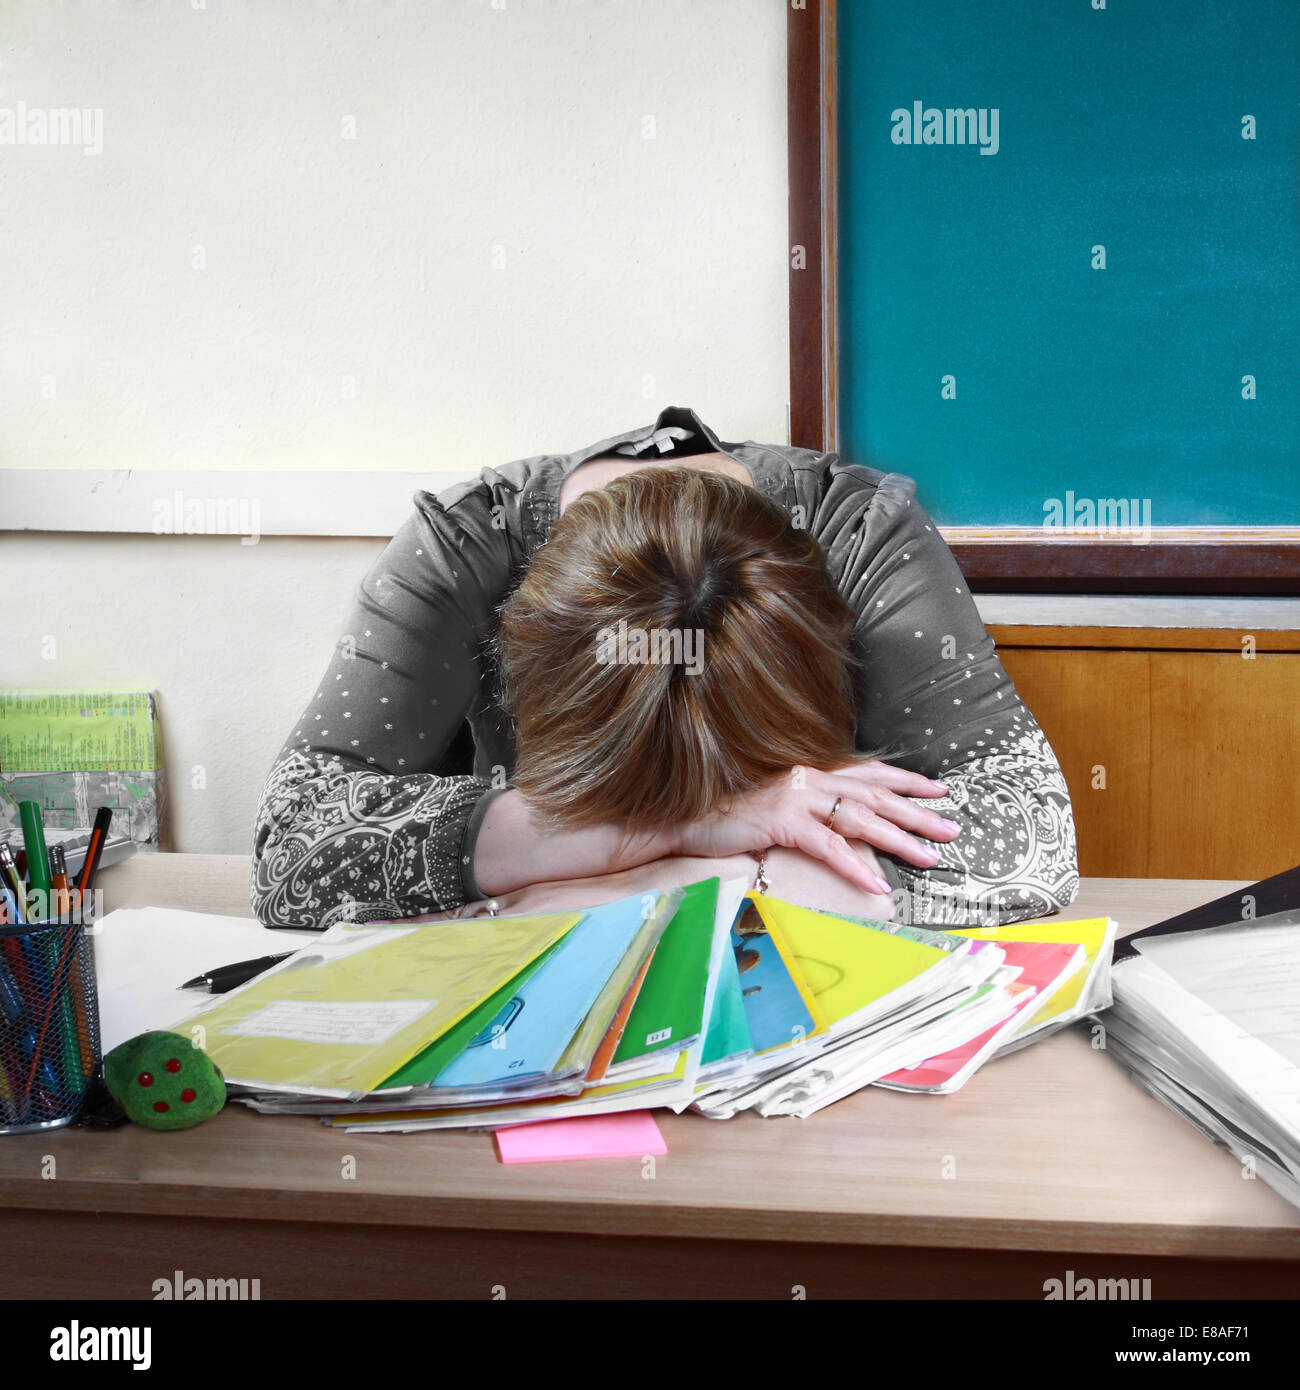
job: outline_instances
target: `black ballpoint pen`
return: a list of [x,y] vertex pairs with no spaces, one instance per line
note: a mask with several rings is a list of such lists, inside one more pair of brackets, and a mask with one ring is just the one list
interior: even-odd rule
[[297,953],[295,950],[231,964],[212,969],[184,983],[181,988],[207,988],[212,993],[227,992],[250,980],[280,962]]

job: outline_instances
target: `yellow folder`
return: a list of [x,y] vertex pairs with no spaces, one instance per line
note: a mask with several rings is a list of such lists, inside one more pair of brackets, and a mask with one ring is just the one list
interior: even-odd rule
[[897,935],[758,894],[753,897],[779,948],[786,952],[805,983],[814,1007],[831,1026],[898,988],[945,958],[945,951]]
[[230,994],[212,1008],[185,1020],[173,1030],[195,1038],[231,1081],[274,1088],[298,1088],[356,1095],[371,1091],[411,1057],[450,1028],[583,919],[582,911],[449,921],[380,932],[351,950],[337,941],[306,947],[282,966]]

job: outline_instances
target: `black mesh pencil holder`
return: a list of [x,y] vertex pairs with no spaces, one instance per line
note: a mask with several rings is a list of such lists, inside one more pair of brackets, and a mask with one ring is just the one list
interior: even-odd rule
[[28,1132],[68,1125],[77,1119],[101,1059],[93,942],[84,923],[66,920],[0,927],[0,1134]]

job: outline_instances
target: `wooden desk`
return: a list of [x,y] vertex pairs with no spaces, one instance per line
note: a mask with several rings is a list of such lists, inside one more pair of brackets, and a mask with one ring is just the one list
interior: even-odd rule
[[[0,1137],[0,1296],[150,1298],[153,1281],[174,1276],[260,1279],[261,1297],[459,1297],[732,1297],[789,1299],[797,1285],[810,1297],[1041,1297],[1048,1278],[1150,1278],[1154,1298],[1286,1296],[1300,1288],[1300,1213],[1137,1086],[1079,1030],[1071,1030],[986,1067],[954,1097],[934,1098],[866,1089],[806,1121],[740,1115],[727,1123],[658,1111],[670,1153],[652,1164],[629,1160],[502,1167],[488,1133],[347,1136],[309,1118],[261,1116],[237,1104],[195,1130],[168,1135],[138,1128]],[[239,856],[139,856],[103,875],[108,907],[154,903],[247,915],[247,860]],[[1129,931],[1242,886],[1228,881],[1089,880],[1068,916],[1111,914]]]

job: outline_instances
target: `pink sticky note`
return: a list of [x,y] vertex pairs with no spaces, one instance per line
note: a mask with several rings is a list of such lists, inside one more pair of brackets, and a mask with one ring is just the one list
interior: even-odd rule
[[597,1116],[582,1116],[501,1128],[495,1132],[500,1157],[503,1164],[553,1161],[588,1158],[633,1157],[667,1154],[667,1147],[657,1123],[648,1110]]

